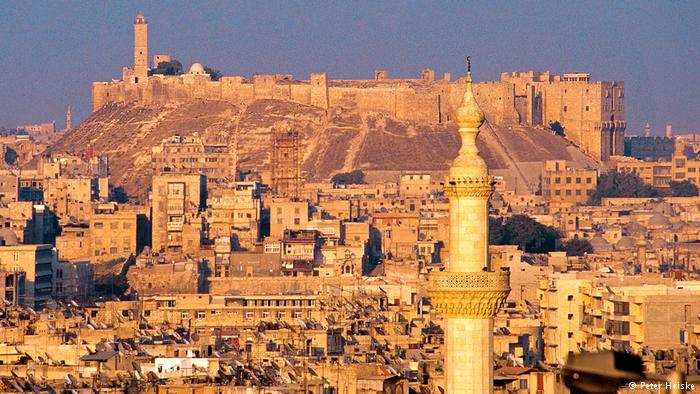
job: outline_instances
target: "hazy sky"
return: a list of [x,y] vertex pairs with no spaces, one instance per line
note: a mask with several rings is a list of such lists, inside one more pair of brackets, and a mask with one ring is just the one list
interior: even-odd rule
[[700,131],[700,1],[637,1],[517,2],[513,1],[453,2],[278,2],[262,1],[237,3],[208,1],[114,2],[5,1],[0,2],[0,126],[10,127],[27,122],[56,120],[62,128],[66,105],[73,105],[74,123],[90,114],[90,82],[121,78],[121,66],[132,64],[133,16],[141,10],[149,20],[149,62],[154,53],[172,54],[187,68],[194,61],[221,69],[224,74],[250,76],[254,73],[290,73],[305,80],[310,72],[326,71],[331,78],[371,78],[375,69],[387,69],[390,76],[415,77],[422,68],[434,68],[438,77],[447,71],[455,77],[464,72],[465,55],[472,54],[475,80],[497,79],[501,71],[526,70],[548,70],[555,73],[589,71],[596,80],[623,80],[626,87],[626,115],[629,133],[639,132],[648,120],[655,134],[661,134],[665,124],[672,123],[676,132]]

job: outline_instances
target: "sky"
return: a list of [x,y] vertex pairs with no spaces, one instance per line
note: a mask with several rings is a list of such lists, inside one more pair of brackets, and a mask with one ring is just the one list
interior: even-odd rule
[[642,134],[645,122],[650,122],[654,134],[662,135],[665,124],[673,124],[674,133],[700,132],[700,2],[696,1],[531,1],[486,1],[468,2],[388,1],[384,2],[280,1],[233,2],[215,1],[26,1],[0,1],[0,128],[54,120],[63,128],[66,106],[71,104],[74,124],[90,115],[90,83],[121,78],[121,67],[133,65],[133,17],[141,10],[149,21],[149,62],[155,53],[170,54],[188,68],[193,61],[222,70],[223,74],[250,76],[256,73],[292,74],[298,79],[307,79],[310,72],[327,71],[329,78],[371,79],[374,70],[386,69],[391,77],[417,77],[422,68],[433,68],[438,76],[450,71],[454,78],[464,73],[466,55],[472,55],[472,70],[475,81],[498,79],[502,71],[548,70],[554,73],[589,72],[594,80],[624,80],[627,133]]

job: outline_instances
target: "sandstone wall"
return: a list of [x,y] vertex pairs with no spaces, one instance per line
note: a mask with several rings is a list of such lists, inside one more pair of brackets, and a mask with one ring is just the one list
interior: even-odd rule
[[[147,104],[165,104],[195,99],[223,100],[236,104],[249,105],[253,100],[268,99],[285,100],[326,109],[331,107],[350,108],[363,112],[383,112],[404,120],[437,124],[449,122],[456,105],[460,102],[464,91],[464,81],[389,81],[385,83],[363,85],[362,81],[342,81],[331,87],[325,73],[312,74],[309,81],[281,79],[274,75],[254,75],[251,82],[239,76],[228,76],[212,82],[207,75],[186,74],[178,77],[153,76],[147,83],[136,84],[125,81],[95,82],[92,88],[93,113],[107,103],[136,102]],[[482,107],[492,122],[499,124],[517,122],[518,116],[514,108],[513,85],[509,83],[478,83],[476,89]]]
[[475,85],[474,90],[475,97],[480,107],[485,114],[488,121],[493,124],[512,124],[519,123],[520,120],[515,108],[515,102],[514,85],[506,82],[484,82]]
[[272,295],[284,293],[303,293],[330,292],[342,286],[352,285],[357,283],[357,279],[352,277],[317,277],[310,276],[306,277],[253,277],[209,278],[209,293],[215,295],[243,295],[247,294],[264,295]]

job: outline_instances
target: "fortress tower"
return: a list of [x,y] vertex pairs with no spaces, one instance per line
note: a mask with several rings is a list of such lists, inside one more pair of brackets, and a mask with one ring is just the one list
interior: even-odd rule
[[144,15],[140,13],[135,17],[134,24],[134,79],[135,83],[146,83],[148,76],[148,24]]
[[430,273],[429,292],[433,307],[444,317],[445,339],[445,389],[447,394],[464,393],[493,393],[493,318],[509,294],[509,273],[505,271],[491,272],[488,260],[488,201],[494,189],[494,178],[489,176],[487,167],[476,146],[476,138],[485,118],[474,97],[470,72],[467,73],[466,90],[461,103],[454,115],[455,122],[459,127],[462,145],[458,155],[452,163],[449,174],[446,178],[444,190],[450,201],[450,237],[449,260],[445,271]]

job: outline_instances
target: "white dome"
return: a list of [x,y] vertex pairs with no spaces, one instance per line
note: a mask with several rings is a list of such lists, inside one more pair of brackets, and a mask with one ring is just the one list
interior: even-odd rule
[[189,70],[189,73],[194,74],[205,74],[205,70],[203,66],[199,63],[195,63],[193,64],[192,64]]

